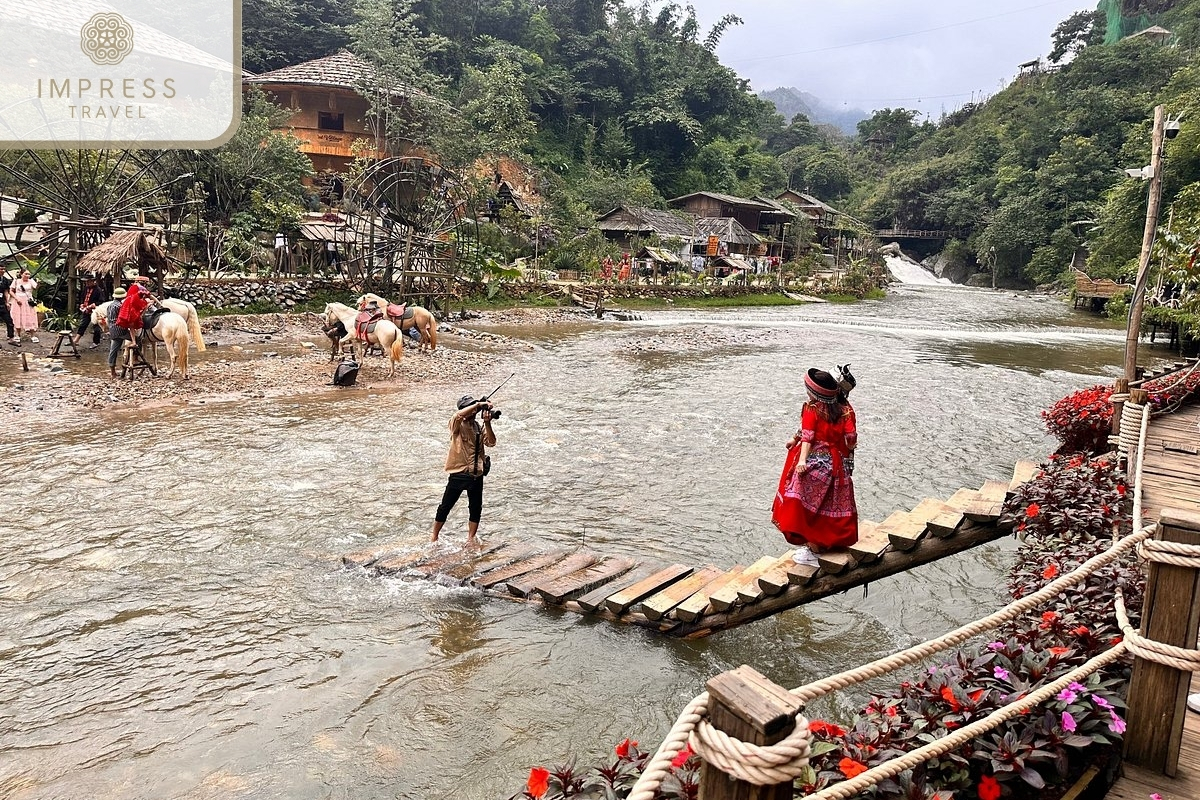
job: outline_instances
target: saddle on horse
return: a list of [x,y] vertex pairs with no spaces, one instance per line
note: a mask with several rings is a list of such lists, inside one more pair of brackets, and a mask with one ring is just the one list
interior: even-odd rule
[[389,319],[399,326],[403,322],[412,319],[415,313],[413,309],[407,308],[407,303],[402,304],[389,304],[387,307],[387,315]]
[[374,331],[377,322],[383,319],[384,315],[378,308],[374,307],[359,312],[355,320],[355,334],[360,340],[367,341],[368,335]]
[[158,338],[153,336],[152,332],[157,323],[159,317],[171,310],[165,307],[156,305],[151,305],[146,308],[142,315],[142,330],[152,339]]

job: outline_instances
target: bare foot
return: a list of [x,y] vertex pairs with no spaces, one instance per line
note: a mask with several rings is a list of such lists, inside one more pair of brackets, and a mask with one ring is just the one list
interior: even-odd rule
[[439,534],[434,532],[431,536],[430,541],[431,543],[435,543],[438,542],[439,538]]
[[481,547],[481,544],[478,538],[472,537],[468,537],[465,544],[465,549],[475,549]]

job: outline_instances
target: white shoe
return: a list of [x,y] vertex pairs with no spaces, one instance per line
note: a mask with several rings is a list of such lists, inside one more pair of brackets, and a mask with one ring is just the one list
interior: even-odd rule
[[1187,707],[1194,712],[1200,713],[1200,693],[1189,695],[1187,699]]
[[39,341],[38,337],[34,336],[32,336],[30,341],[35,344],[39,343]]
[[817,555],[810,550],[807,546],[802,545],[793,553],[792,558],[793,562],[799,565],[808,566],[819,568],[820,564]]

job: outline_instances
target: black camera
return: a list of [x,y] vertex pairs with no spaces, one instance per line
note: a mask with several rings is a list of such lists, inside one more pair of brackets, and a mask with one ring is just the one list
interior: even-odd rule
[[501,416],[501,411],[490,404],[490,402],[484,401],[483,402],[487,403],[487,410],[490,411],[492,419],[499,419]]

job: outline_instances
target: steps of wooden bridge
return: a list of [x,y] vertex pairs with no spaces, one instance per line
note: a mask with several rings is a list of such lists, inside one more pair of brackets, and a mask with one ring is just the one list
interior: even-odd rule
[[426,548],[413,552],[410,544],[382,545],[343,555],[343,564],[376,574],[424,578],[452,585],[469,585],[495,596],[550,606],[605,620],[641,626],[674,637],[697,638],[775,614],[992,541],[1009,532],[998,523],[1005,497],[1035,473],[1037,464],[1019,461],[1010,481],[988,481],[978,489],[961,489],[946,500],[926,499],[909,511],[898,511],[880,523],[861,521],[859,542],[847,549],[820,554],[818,567],[794,564],[791,551],[727,569],[710,566],[640,564],[631,558],[605,556],[583,548],[560,547],[546,552],[520,542],[489,542],[479,548],[449,551]]

